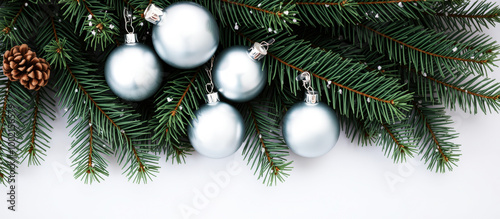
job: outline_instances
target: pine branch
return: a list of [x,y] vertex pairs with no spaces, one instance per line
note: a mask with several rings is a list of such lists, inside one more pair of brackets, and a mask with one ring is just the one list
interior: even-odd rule
[[260,8],[261,3],[256,7],[248,4],[236,2],[237,1],[225,0],[219,0],[221,1],[230,4],[239,6],[249,8],[247,9],[252,9],[257,11],[269,14],[276,16],[281,17],[286,14],[284,14],[284,13],[278,10],[279,11],[272,11]]
[[9,148],[9,142],[7,141],[8,135],[5,130],[7,126],[7,107],[9,96],[9,89],[11,86],[11,81],[7,80],[0,80],[0,93],[3,94],[4,98],[2,102],[3,107],[1,108],[2,112],[0,115],[1,119],[0,120],[0,183],[6,185],[6,176],[10,175],[11,164],[15,161],[11,155],[11,151]]
[[162,88],[163,92],[155,98],[156,106],[156,115],[153,120],[155,133],[153,138],[161,147],[165,147],[164,151],[167,155],[167,159],[171,157],[173,162],[175,159],[178,163],[183,162],[186,154],[189,154],[192,149],[191,145],[186,143],[185,139],[187,135],[187,129],[190,124],[190,119],[194,117],[194,112],[200,105],[198,100],[204,98],[203,94],[206,77],[203,72],[201,67],[195,70],[191,70],[172,73],[167,80],[167,84]]
[[287,162],[286,158],[289,154],[288,149],[281,134],[279,122],[279,114],[276,110],[276,105],[279,105],[279,99],[271,92],[265,90],[258,98],[246,104],[241,107],[245,115],[245,133],[246,143],[243,150],[243,153],[248,164],[252,163],[251,168],[255,170],[256,175],[258,172],[258,179],[263,178],[263,183],[270,185],[275,185],[278,181],[283,182],[285,177],[288,177],[292,162]]
[[6,127],[5,125],[7,112],[7,107],[9,96],[11,84],[12,82],[9,80],[8,80],[5,86],[5,92],[4,97],[2,110],[0,124],[0,139],[3,140],[3,135],[2,135]]
[[[476,36],[472,33],[462,31],[450,34],[438,33],[420,26],[411,25],[405,22],[396,22],[384,24],[367,24],[349,25],[341,30],[352,42],[360,43],[361,45],[365,42],[369,45],[371,49],[386,55],[392,60],[411,67],[431,75],[440,74],[444,76],[445,69],[458,71],[462,74],[468,75],[472,72],[477,74],[484,75],[486,70],[491,67],[493,61],[496,57],[497,53],[488,53],[488,51],[495,50],[498,46],[488,37],[481,35]],[[467,49],[471,47],[476,48],[473,50]]]
[[442,103],[451,109],[455,109],[457,106],[466,112],[468,111],[475,114],[477,113],[479,109],[484,113],[492,113],[492,111],[498,112],[500,108],[500,83],[496,82],[495,80],[478,76],[471,77],[464,75],[460,76],[458,73],[452,74],[445,74],[449,76],[443,77],[439,75],[430,76],[417,71],[411,68],[404,67],[403,73],[410,82],[415,84],[414,92],[431,102]]
[[36,92],[31,96],[34,96],[33,100],[30,104],[28,114],[27,114],[25,123],[28,124],[23,133],[27,133],[19,148],[20,152],[19,157],[23,162],[27,159],[28,161],[28,165],[39,165],[41,164],[40,160],[44,160],[43,158],[46,154],[47,149],[50,148],[49,144],[51,138],[48,133],[53,129],[49,122],[54,121],[55,117],[55,101],[47,92],[47,88],[45,87]]
[[78,1],[70,0],[60,0],[59,2],[60,6],[60,10],[64,11],[62,17],[63,15],[64,19],[69,19],[70,22],[73,22],[73,19],[75,19],[75,23],[78,27],[79,26],[84,22],[81,22],[89,16],[85,15],[89,12],[86,10],[86,3],[84,3],[85,5],[82,5],[79,0]]
[[122,147],[117,148],[117,154],[119,154],[118,160],[120,164],[123,164],[123,168],[127,174],[128,179],[133,181],[135,183],[147,183],[148,180],[152,180],[152,178],[158,171],[159,167],[157,166],[159,158],[155,155],[149,153],[151,150],[151,143],[149,137],[149,133],[141,136],[134,139],[128,139]]
[[[116,96],[105,93],[109,89],[102,75],[89,74],[94,72],[92,65],[85,61],[82,57],[78,57],[78,53],[73,53],[71,65],[67,65],[65,69],[58,69],[61,71],[57,84],[60,88],[58,94],[61,98],[61,105],[71,108],[69,120],[78,120],[78,118],[85,118],[91,115],[93,127],[104,131],[104,138],[111,143],[112,147],[118,153],[120,164],[129,165],[126,170],[128,178],[138,183],[147,181],[158,169],[157,163],[158,157],[146,153],[146,151],[150,150],[149,146],[144,143],[143,139],[148,133],[147,127],[143,121],[139,121],[140,116],[134,113],[130,110],[123,112],[119,111],[118,108],[131,108],[115,102]],[[54,39],[58,41],[59,30],[69,30],[68,23],[64,22],[56,24],[52,18],[51,23],[54,34]],[[78,148],[87,147],[88,144],[78,145],[74,142],[73,146]],[[72,37],[65,37],[67,40],[77,38],[73,35]],[[72,32],[60,31],[65,34],[72,34]],[[94,174],[91,171],[85,174]],[[84,167],[80,167],[76,170],[82,169]]]
[[368,0],[363,1],[343,0],[316,0],[314,1],[296,1],[295,4],[302,20],[308,25],[330,27],[338,25],[355,24],[367,20],[374,22],[389,22],[408,19],[419,19],[420,14],[428,11],[432,12],[433,5],[437,2],[441,2],[445,0],[402,0],[386,1],[376,0],[372,1]]
[[[6,184],[6,178],[4,177],[11,175],[11,170],[14,165],[18,165],[18,146],[20,143],[18,140],[22,135],[21,131],[24,130],[24,122],[22,119],[26,109],[25,105],[25,100],[29,98],[29,96],[23,87],[18,83],[14,83],[8,80],[6,77],[2,76],[0,82],[0,95],[2,98],[0,111],[0,183]],[[3,68],[0,72],[3,72]]]
[[[383,69],[380,74],[387,75],[392,75],[396,78],[401,78],[401,81],[415,83],[415,89],[411,90],[430,101],[441,102],[451,109],[455,109],[456,105],[465,111],[469,111],[475,114],[480,109],[485,113],[494,111],[498,113],[499,103],[500,85],[493,80],[479,76],[470,77],[455,70],[450,73],[450,69],[444,68],[442,70],[444,77],[439,74],[432,76],[426,73],[416,70],[411,66],[392,63],[394,64],[387,63],[387,58],[380,54],[376,60],[367,62],[367,66],[379,66],[378,69]],[[378,54],[370,52],[369,48],[363,46],[361,54]],[[435,69],[441,68],[438,66],[431,67]],[[357,56],[352,55],[354,60]],[[329,42],[323,39],[322,42]]]
[[89,149],[88,166],[89,170],[86,171],[89,172],[94,172],[89,168],[93,167],[92,153],[94,148],[93,143],[93,136],[92,121],[93,120],[89,119]]
[[271,83],[270,87],[274,88],[274,91],[276,94],[275,98],[279,100],[275,100],[278,104],[275,105],[276,109],[275,111],[277,114],[279,118],[283,118],[289,108],[291,108],[294,104],[298,102],[303,101],[303,96],[300,96],[295,94],[291,91],[290,87],[286,86],[281,87],[281,83],[277,80],[273,80]]
[[[411,90],[430,101],[440,102],[451,109],[455,109],[456,105],[465,111],[469,111],[475,114],[480,110],[486,113],[494,111],[498,113],[499,105],[500,85],[494,80],[478,76],[471,77],[466,75],[462,75],[457,71],[450,72],[447,68],[442,69],[444,77],[439,74],[432,76],[420,71],[417,71],[411,66],[393,63],[387,63],[387,58],[380,54],[377,57],[377,53],[371,53],[368,47],[363,47],[361,53],[370,56],[375,55],[376,59],[367,58],[367,66],[378,66],[377,69],[382,69],[380,73],[387,76],[392,76],[396,78],[401,78],[401,81],[415,83],[415,89]],[[333,42],[337,45],[341,45],[342,41],[338,41],[334,39],[329,40],[322,38],[316,42],[328,45],[328,42]],[[365,59],[361,56],[349,53],[357,50],[351,49],[347,52],[351,59]],[[334,52],[335,48],[327,46],[324,48],[332,49]],[[438,65],[432,68],[439,69]],[[336,51],[341,54],[343,51]]]
[[87,42],[87,46],[91,46],[95,50],[100,47],[103,51],[107,45],[115,43],[115,38],[119,32],[119,27],[116,16],[112,13],[107,11],[113,9],[103,4],[99,1],[89,0],[76,1],[70,0],[63,0],[59,2],[63,4],[61,8],[66,11],[64,13],[65,18],[70,17],[70,21],[76,16],[76,26],[80,27],[80,34],[84,33],[85,37],[84,41]]
[[[377,129],[370,128],[369,125],[373,122],[368,122],[360,120],[356,118],[344,116],[342,115],[338,115],[342,130],[345,132],[347,138],[352,140],[350,141],[354,143],[357,139],[357,144],[361,146],[365,146],[370,145],[376,142],[377,138],[377,134],[380,133]],[[372,132],[375,130],[377,132]]]
[[[110,148],[106,146],[106,142],[102,139],[102,133],[98,133],[94,127],[93,129],[92,119],[87,119],[88,123],[77,121],[79,120],[73,120],[69,122],[70,125],[74,124],[75,125],[72,131],[72,136],[76,137],[72,144],[71,151],[72,149],[72,167],[75,168],[74,177],[79,178],[87,184],[88,183],[99,182],[104,179],[104,175],[108,177],[109,173],[106,169],[109,164],[103,156],[108,156],[113,153]],[[82,147],[79,145],[85,145],[86,143],[89,147]]]
[[[131,138],[119,124],[106,113],[98,103],[89,94],[78,80],[74,73],[68,68],[67,70],[69,74],[78,88],[74,90],[81,90],[86,98],[86,99],[90,100],[92,106],[97,109],[98,114],[101,113],[101,118],[96,120],[108,120],[111,125],[106,126],[111,126],[116,130],[111,131],[109,127],[103,127],[108,131],[115,132],[111,138],[111,140],[121,154],[120,164],[122,164],[124,159],[127,158],[127,159],[124,165],[130,165],[127,171],[128,179],[134,178],[134,182],[138,183],[142,182],[146,183],[152,174],[157,171],[158,167],[155,166],[157,157],[155,159],[151,158],[145,153],[138,153],[136,148],[138,145],[134,146],[134,142],[132,142]],[[133,126],[138,133],[147,132],[136,125]],[[152,165],[146,165],[145,161],[152,161]],[[145,157],[144,161],[140,158],[143,156]],[[117,132],[122,133],[117,137]],[[138,125],[142,123],[136,121]],[[132,168],[132,166],[137,166],[136,168]],[[95,81],[90,82],[95,84]],[[131,150],[134,153],[130,153]]]
[[[332,97],[338,97],[339,90],[344,93],[341,97],[342,101],[331,101],[334,109],[338,108],[340,113],[345,115],[351,110],[355,112],[356,116],[370,120],[387,121],[396,121],[403,117],[403,111],[408,108],[406,103],[411,99],[410,95],[406,94],[399,89],[403,86],[395,80],[381,76],[374,72],[362,72],[365,67],[364,65],[347,60],[343,60],[338,54],[323,51],[317,48],[312,48],[308,42],[297,40],[293,37],[287,37],[282,34],[271,35],[277,40],[269,50],[265,61],[268,68],[269,76],[269,80],[276,78],[282,81],[280,84],[281,88],[288,82],[292,93],[295,95],[298,88],[298,84],[294,82],[297,72],[303,72],[307,70],[313,77],[313,86],[322,94],[322,88],[330,101]],[[235,34],[228,31],[224,32],[230,36],[223,36],[221,42],[224,44],[234,43],[239,44],[248,44],[247,40],[252,43],[258,40],[262,40],[267,38],[266,33],[258,30],[245,30]],[[327,88],[326,83],[332,84],[331,88]]]
[[[32,8],[26,7],[27,1],[16,1],[7,3],[4,2],[0,3],[0,17],[2,18],[0,21],[0,35],[5,48],[10,48],[16,45],[19,45],[26,41],[28,37],[28,33],[30,33],[35,29],[30,15],[37,11],[37,6],[33,4]],[[17,30],[20,28],[24,29],[25,31]],[[22,25],[15,25],[20,23]]]
[[415,152],[417,151],[416,146],[416,141],[412,134],[413,127],[407,124],[403,123],[388,125],[390,124],[382,124],[382,128],[386,133],[380,135],[376,144],[383,146],[383,149],[386,156],[391,156],[394,160],[394,162],[401,162],[406,161],[406,157],[413,157]]
[[435,13],[424,14],[419,21],[427,26],[435,28],[439,30],[447,30],[451,28],[456,30],[460,30],[466,28],[470,30],[474,29],[478,30],[482,30],[483,27],[495,26],[500,20],[500,9],[496,3],[488,2],[485,0],[480,0],[478,1],[466,1],[458,3],[453,2],[450,4],[442,4],[435,9]]
[[341,115],[339,119],[342,125],[342,129],[346,131],[346,135],[353,143],[357,138],[357,144],[363,146],[373,144],[381,146],[384,153],[387,157],[391,157],[396,162],[404,162],[408,157],[412,158],[417,150],[418,139],[412,132],[413,126],[406,121],[402,121],[394,124],[381,123],[374,121],[361,120],[351,115]]
[[434,103],[427,102],[420,99],[419,101],[414,103],[414,107],[409,122],[411,124],[415,127],[413,130],[413,135],[418,136],[421,140],[422,145],[420,149],[420,154],[424,154],[422,159],[428,164],[428,170],[434,170],[437,172],[444,172],[447,170],[451,171],[458,161],[459,154],[457,154],[460,145],[450,142],[458,137],[458,136],[450,126],[452,123],[451,117],[445,114],[444,108],[437,107],[433,107]]
[[[450,56],[441,55],[423,50],[416,47],[403,42],[395,39],[387,35],[373,29],[367,26],[362,24],[358,24],[358,25],[367,29],[381,36],[391,40],[401,45],[417,51],[428,55],[440,58],[447,59],[462,61],[466,62],[481,63],[485,63],[489,61],[487,60],[477,60],[469,58],[462,58]],[[452,45],[456,45],[456,42],[455,44]]]
[[358,1],[338,0],[333,0],[336,2],[329,2],[332,0],[315,0],[311,2],[298,2],[300,1],[295,2],[295,4],[300,5],[322,5],[327,6],[325,5],[336,6],[340,6],[345,7],[349,5],[349,4],[364,5],[389,5],[402,3],[417,2],[424,2],[427,0],[386,0],[380,1],[382,0],[364,1]]
[[[86,36],[84,40],[89,43],[95,51],[100,44],[102,51],[109,44],[115,44],[115,38],[119,33],[119,25],[117,17],[112,13],[108,13],[108,10],[112,10],[112,8],[102,4],[98,1],[92,1],[92,4],[86,4],[86,0],[82,0],[85,6],[90,15],[88,17],[88,25],[83,24],[81,32],[86,32]],[[90,8],[96,9],[95,15]]]
[[[178,142],[173,142],[169,144],[167,149],[165,151],[168,157],[169,155],[167,154],[171,154],[170,156],[172,159],[172,164],[175,160],[178,164],[187,162],[185,160],[188,155],[190,155],[193,150],[193,148],[187,136],[183,136]],[[170,151],[168,150],[171,149]]]
[[73,48],[69,48],[66,44],[66,39],[60,39],[62,40],[54,39],[44,47],[44,51],[49,55],[45,59],[55,67],[59,69],[64,69],[65,66],[67,66],[66,60],[70,62],[72,61],[70,53],[72,52],[76,52]]
[[22,12],[23,12],[25,5],[26,4],[21,4],[21,6],[19,10],[15,16],[13,17],[11,22],[8,22],[9,25],[4,27],[3,29],[2,27],[2,32],[6,33],[4,34],[9,34],[9,33],[12,29],[12,28],[15,24],[17,20],[17,19]]
[[339,36],[335,38],[331,36],[325,36],[329,33],[321,30],[319,32],[311,28],[307,28],[299,30],[305,35],[298,35],[303,39],[311,42],[311,47],[318,48],[327,52],[330,51],[339,54],[343,60],[350,59],[359,63],[365,66],[365,70],[369,72],[376,71],[381,75],[389,77],[395,77],[399,78],[399,71],[393,68],[397,65],[389,60],[383,55],[371,52],[365,48],[361,48],[343,40],[343,37]]
[[291,28],[290,24],[297,25],[300,20],[293,16],[298,12],[294,10],[294,4],[290,2],[286,3],[281,1],[267,0],[216,0],[210,1],[196,0],[196,2],[202,5],[210,11],[220,22],[224,27],[230,27],[234,30],[237,30],[241,27],[249,27],[266,29],[270,32],[280,32],[284,30],[291,33]]

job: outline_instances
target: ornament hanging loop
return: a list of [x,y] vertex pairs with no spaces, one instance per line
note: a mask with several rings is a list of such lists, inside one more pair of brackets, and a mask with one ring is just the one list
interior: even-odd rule
[[303,85],[303,86],[306,90],[305,100],[304,101],[308,104],[316,104],[320,101],[319,100],[318,92],[313,89],[312,86],[311,79],[311,75],[309,72],[305,71],[304,71],[296,77],[297,82],[298,81],[302,81]]
[[205,68],[206,71],[210,81],[205,85],[207,93],[210,94],[214,93],[214,84],[212,78],[212,72],[214,60],[214,56],[212,56],[210,63],[210,68]]
[[[132,20],[133,13],[126,8],[125,7],[123,12],[125,24],[125,29],[128,34],[133,34],[135,30],[134,31],[133,22],[133,18]],[[133,31],[129,31],[128,29],[128,26],[130,26],[132,30]]]
[[297,82],[298,81],[302,81],[303,85],[303,86],[306,90],[308,94],[314,94],[314,91],[311,84],[311,74],[309,72],[305,71],[304,71],[296,77]]
[[[125,36],[125,43],[128,44],[133,44],[138,42],[137,35],[134,33],[133,20],[132,18],[133,14],[131,11],[127,10],[127,8],[124,8],[123,14],[125,23],[125,29],[127,33]],[[132,30],[133,31],[129,31],[128,27],[130,26]]]
[[211,94],[212,92],[213,94],[214,84],[211,82],[210,82],[205,85],[207,93]]
[[270,42],[262,41],[260,44],[265,47],[266,50],[268,50],[270,45],[272,45],[275,41],[275,39],[273,38],[270,40],[268,41]]
[[260,43],[255,42],[253,46],[250,48],[248,53],[249,57],[255,60],[261,60],[266,54],[267,56],[267,50],[268,50],[270,45],[272,45],[275,41],[274,37],[273,39],[269,40],[269,42],[263,41]]

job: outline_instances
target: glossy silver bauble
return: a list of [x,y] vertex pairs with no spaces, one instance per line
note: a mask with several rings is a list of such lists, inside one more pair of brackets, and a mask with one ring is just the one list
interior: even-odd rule
[[192,119],[191,124],[188,128],[188,137],[195,150],[206,157],[215,158],[223,158],[232,155],[239,149],[243,142],[244,134],[244,124],[243,119],[239,112],[233,107],[227,103],[221,102],[218,99],[217,93],[207,95],[209,102],[198,109],[195,113],[195,118]]
[[259,94],[260,94],[265,86],[267,79],[267,70],[263,66],[262,60],[253,59],[249,56],[248,47],[242,46],[233,46],[222,51],[217,57],[214,64],[213,75],[213,80],[215,85],[218,89],[218,92],[231,101],[240,102],[245,102],[254,98]]
[[[109,55],[105,64],[105,77],[106,81],[113,93],[125,100],[134,101],[142,101],[154,95],[161,85],[163,73],[160,61],[152,49],[142,44],[135,42],[130,42],[122,45],[113,50]],[[135,37],[135,34],[129,37]]]
[[152,35],[152,39],[155,50],[162,60],[173,67],[183,69],[190,69],[200,66],[209,60],[215,52],[219,43],[219,30],[216,22],[211,13],[206,9],[200,5],[192,2],[179,2],[171,5],[163,10],[163,15],[161,15],[157,24],[153,26]]
[[[282,131],[284,139],[289,148],[296,154],[301,156],[310,158],[322,156],[331,150],[335,145],[338,140],[340,132],[340,127],[338,119],[332,108],[325,104],[318,101],[317,95],[316,93],[314,98],[306,97],[306,101],[294,104],[287,112],[283,119]],[[313,103],[310,101],[314,99]]]

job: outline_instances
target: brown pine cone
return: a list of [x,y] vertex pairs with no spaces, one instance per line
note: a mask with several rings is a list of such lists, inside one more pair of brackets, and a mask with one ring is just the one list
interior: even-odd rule
[[36,57],[36,53],[30,50],[30,48],[25,44],[19,46],[15,46],[11,49],[5,52],[3,62],[3,66],[4,74],[12,81],[18,81],[28,89],[33,90],[38,90],[42,87],[46,85],[50,76],[50,66],[48,62],[44,59]]
[[42,58],[38,58],[39,60],[40,61],[35,64],[30,66],[20,80],[20,83],[26,87],[27,89],[34,90],[38,90],[42,87],[46,85],[50,76],[50,66],[48,62],[44,59]]

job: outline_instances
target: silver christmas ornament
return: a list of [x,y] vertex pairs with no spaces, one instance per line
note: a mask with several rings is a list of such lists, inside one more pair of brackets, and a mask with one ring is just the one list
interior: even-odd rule
[[340,132],[340,127],[338,119],[332,108],[323,103],[319,102],[318,92],[312,90],[310,83],[310,74],[306,72],[299,76],[304,82],[304,86],[307,89],[305,101],[294,105],[289,109],[283,119],[282,132],[284,139],[290,149],[299,156],[312,158],[322,156],[331,150],[335,145],[338,140]]
[[207,95],[207,103],[199,108],[195,113],[195,117],[192,119],[191,124],[188,128],[188,137],[195,150],[206,157],[215,158],[221,158],[229,156],[236,152],[243,143],[244,133],[244,124],[243,119],[239,112],[229,104],[220,101],[217,92],[213,93]]
[[264,43],[255,43],[254,46],[250,48],[242,46],[236,46],[230,47],[222,51],[217,58],[214,65],[214,83],[220,93],[229,100],[237,102],[246,102],[256,97],[262,91],[265,86],[267,78],[267,68],[263,68],[263,64],[261,60],[267,53],[267,48],[271,43],[262,42]]
[[108,57],[105,64],[105,77],[106,81],[113,93],[126,100],[133,101],[142,101],[152,96],[159,89],[162,79],[162,68],[159,60],[152,49],[142,44],[138,43],[136,34],[130,33],[126,35],[126,42],[112,51]]
[[192,2],[178,2],[171,5],[163,10],[151,3],[145,11],[145,19],[154,24],[152,35],[153,44],[156,51],[163,61],[174,67],[182,69],[189,69],[197,67],[208,61],[215,52],[218,46],[219,40],[219,30],[215,20],[210,12],[200,5]]

